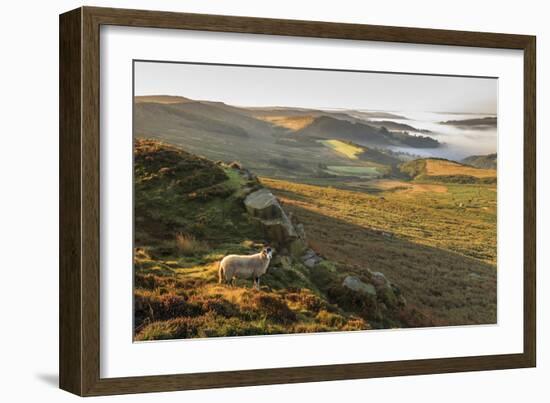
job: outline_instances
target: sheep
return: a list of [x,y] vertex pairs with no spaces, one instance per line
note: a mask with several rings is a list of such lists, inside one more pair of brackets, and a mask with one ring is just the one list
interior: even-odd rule
[[261,252],[251,255],[228,255],[223,258],[220,263],[218,272],[219,276],[219,283],[229,282],[233,283],[234,278],[252,278],[254,283],[254,288],[259,290],[260,286],[260,277],[266,272],[272,257],[273,251],[271,247],[264,247]]

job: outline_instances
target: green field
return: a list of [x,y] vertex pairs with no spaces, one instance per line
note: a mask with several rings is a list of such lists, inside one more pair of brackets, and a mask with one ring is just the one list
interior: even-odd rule
[[373,178],[381,175],[380,169],[376,167],[356,166],[343,166],[327,165],[327,170],[332,173],[339,175],[350,176],[357,176],[363,178]]

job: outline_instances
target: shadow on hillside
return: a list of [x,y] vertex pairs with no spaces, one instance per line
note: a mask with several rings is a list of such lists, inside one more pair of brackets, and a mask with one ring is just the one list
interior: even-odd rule
[[415,243],[402,239],[381,234],[357,225],[293,205],[285,205],[285,210],[289,211],[305,226],[308,242],[313,249],[326,258],[339,263],[357,266],[384,273],[388,279],[398,285],[402,290],[409,303],[417,307],[436,321],[445,325],[492,324],[496,323],[496,289],[497,281],[496,268],[489,264],[457,253]]

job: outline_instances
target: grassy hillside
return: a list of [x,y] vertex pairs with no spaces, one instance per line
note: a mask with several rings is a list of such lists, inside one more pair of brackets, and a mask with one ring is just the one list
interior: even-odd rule
[[[438,142],[429,138],[411,136],[405,133],[394,133],[382,128],[376,128],[342,111],[326,111],[296,108],[252,108],[236,107],[219,102],[201,101],[180,97],[158,95],[136,97],[134,107],[134,121],[137,136],[154,138],[184,147],[189,151],[214,160],[238,160],[256,173],[267,176],[285,178],[310,178],[318,176],[327,176],[327,172],[319,173],[319,164],[334,166],[352,165],[347,157],[330,151],[318,143],[318,139],[353,141],[369,145],[397,145],[411,147],[436,147]],[[281,163],[282,157],[290,163]],[[368,156],[364,155],[362,160],[366,161]]]
[[259,119],[264,120],[278,126],[295,131],[299,130],[307,126],[313,122],[314,117],[310,115],[300,116],[282,116],[276,115],[274,116],[260,116]]
[[348,142],[344,142],[340,140],[336,140],[332,139],[333,140],[324,140],[320,142],[327,146],[351,159],[358,159],[358,155],[359,155],[363,152],[363,148],[352,143]]
[[484,117],[482,118],[476,118],[457,120],[452,120],[441,122],[439,123],[446,125],[450,125],[462,128],[476,128],[480,129],[487,128],[496,128],[497,124],[497,117]]
[[352,122],[327,116],[320,116],[302,129],[295,133],[302,136],[308,136],[317,139],[336,139],[355,142],[360,144],[382,146],[397,145],[424,148],[431,148],[439,146],[439,142],[429,137],[421,136],[412,136],[404,132],[391,132],[385,127],[374,127],[368,123]]
[[134,265],[134,340],[152,340],[178,338],[314,332],[431,325],[431,319],[413,307],[405,307],[400,290],[386,283],[369,298],[361,298],[343,286],[343,280],[349,276],[371,285],[375,274],[362,265],[323,259],[311,267],[282,245],[276,244],[276,255],[266,275],[262,277],[262,288],[258,291],[252,290],[250,280],[240,280],[235,287],[217,284],[218,263],[223,256],[233,253],[242,254],[256,253],[264,244],[273,242],[258,224],[258,220],[247,213],[243,201],[247,195],[263,186],[251,173],[237,164],[217,163],[187,152],[177,147],[149,139],[136,139],[134,146],[135,240]]
[[424,129],[419,129],[407,124],[397,122],[388,120],[368,120],[369,125],[379,128],[385,127],[387,129],[391,131],[415,132],[420,133],[430,133],[430,130]]
[[390,280],[397,281],[409,303],[431,317],[436,324],[496,323],[496,190],[494,185],[422,184],[392,180],[375,181],[380,190],[377,195],[262,178],[262,182],[277,194],[286,209],[304,223],[310,244],[323,252],[326,257],[341,264],[356,265],[384,272]]
[[[355,160],[339,150],[350,142],[337,137],[346,137],[346,133],[338,130],[341,124],[352,125],[359,134],[362,128],[394,142],[397,137],[402,138],[402,144],[415,137],[351,123],[331,117],[312,117],[325,112],[292,108],[288,109],[274,108],[254,109],[238,108],[218,102],[197,101],[182,97],[160,96],[136,97],[135,110],[136,136],[153,138],[183,147],[188,151],[214,161],[221,160],[227,163],[236,160],[258,175],[335,186],[344,186],[359,179],[373,179],[387,176],[396,172],[395,166],[401,161],[391,153],[356,143],[352,146],[363,149]],[[302,135],[310,126],[325,118],[338,124],[324,145],[315,135]],[[346,115],[342,112],[326,112],[334,116]]]
[[496,170],[492,169],[482,169],[448,160],[444,159],[429,158],[405,162],[399,166],[399,170],[403,173],[416,180],[449,182],[460,183],[496,183]]
[[478,155],[470,156],[460,161],[464,164],[483,169],[490,169],[497,170],[497,153],[485,155]]
[[394,167],[400,163],[401,161],[389,153],[385,152],[369,147],[362,146],[352,142],[333,139],[328,140],[320,140],[320,143],[332,150],[336,153],[342,155],[359,164],[358,166],[348,165],[338,166],[330,165],[326,168],[328,172],[344,175],[373,178],[390,175],[394,171]]

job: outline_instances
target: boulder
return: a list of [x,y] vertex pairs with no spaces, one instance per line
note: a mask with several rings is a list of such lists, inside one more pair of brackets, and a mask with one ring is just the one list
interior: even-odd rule
[[241,175],[247,180],[250,181],[254,181],[254,182],[258,181],[258,180],[257,176],[247,169],[243,168],[241,171]]
[[353,291],[366,296],[371,297],[376,297],[377,293],[376,289],[372,284],[364,283],[358,278],[354,276],[346,276],[343,281],[342,286]]
[[378,288],[386,287],[390,287],[390,283],[382,272],[370,272],[371,274],[372,283]]
[[263,188],[249,194],[244,200],[244,205],[249,215],[259,220],[259,222],[267,237],[270,241],[280,246],[285,245],[289,245],[295,240],[299,238],[290,220],[282,208],[276,197],[267,189]]
[[280,219],[268,220],[261,220],[260,222],[268,239],[272,242],[278,245],[286,245],[297,237],[292,226],[288,221],[283,218]]
[[311,249],[307,249],[309,250],[306,250],[302,257],[302,260],[306,260],[317,256],[317,254]]
[[316,265],[322,261],[322,258],[317,255],[312,249],[308,249],[305,253],[301,258],[302,261],[305,266],[309,268],[313,268]]
[[316,259],[312,258],[310,259],[304,260],[303,263],[305,266],[309,268],[313,268],[318,262]]
[[251,216],[265,220],[275,220],[284,218],[290,222],[287,217],[275,196],[265,187],[250,194],[245,198],[244,202],[246,209]]
[[294,227],[296,231],[298,236],[301,240],[305,242],[306,240],[306,236],[305,229],[303,225],[304,224],[299,223],[299,224],[294,225]]
[[405,300],[400,298],[400,292],[399,288],[395,286],[387,279],[383,273],[379,272],[373,272],[369,270],[371,276],[371,280],[376,289],[379,300],[383,302],[387,307],[392,308],[405,305]]

